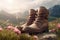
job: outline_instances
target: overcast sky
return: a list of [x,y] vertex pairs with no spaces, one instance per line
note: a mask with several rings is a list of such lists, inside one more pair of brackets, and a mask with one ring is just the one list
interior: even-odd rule
[[32,8],[36,9],[40,7],[40,6],[44,6],[48,8],[49,8],[55,5],[60,4],[60,0],[0,0],[0,10],[5,10],[7,12],[12,13],[23,12]]

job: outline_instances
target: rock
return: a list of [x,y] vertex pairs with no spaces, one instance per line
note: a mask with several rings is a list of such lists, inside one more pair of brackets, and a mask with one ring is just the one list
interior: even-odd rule
[[57,35],[55,34],[47,34],[43,35],[40,39],[41,40],[57,40]]

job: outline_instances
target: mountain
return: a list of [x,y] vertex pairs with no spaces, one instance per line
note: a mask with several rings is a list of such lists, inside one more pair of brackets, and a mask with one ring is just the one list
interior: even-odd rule
[[0,20],[2,20],[7,21],[8,19],[8,21],[13,23],[14,22],[16,21],[15,15],[14,17],[13,15],[8,13],[3,10],[1,11],[0,12]]
[[50,15],[51,16],[56,17],[60,17],[60,5],[56,5],[50,8],[49,7]]
[[49,19],[47,20],[52,21],[57,19],[55,18],[60,18],[60,5],[54,5],[53,7],[49,8]]
[[[2,10],[1,12],[0,10],[0,22],[3,21],[7,22],[6,21],[10,22],[8,23],[19,24],[21,22],[25,22],[26,20],[27,13],[26,12],[22,13],[11,14],[6,12],[7,11]],[[3,23],[4,23],[4,22],[3,22]]]

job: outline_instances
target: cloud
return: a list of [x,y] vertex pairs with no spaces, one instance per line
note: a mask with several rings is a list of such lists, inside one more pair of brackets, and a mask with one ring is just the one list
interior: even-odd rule
[[36,9],[40,7],[40,6],[44,6],[48,8],[49,8],[55,5],[59,4],[60,6],[60,0],[0,0],[0,10],[5,10],[7,12],[12,13],[23,12],[32,8]]

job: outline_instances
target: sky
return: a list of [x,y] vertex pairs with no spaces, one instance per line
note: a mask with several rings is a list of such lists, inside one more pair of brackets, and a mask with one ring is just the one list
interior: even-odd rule
[[55,5],[59,4],[60,6],[60,0],[0,0],[0,11],[3,10],[9,13],[14,13],[21,12],[22,13],[27,10],[32,9],[36,9],[40,7],[40,6],[44,6],[48,8],[49,8]]

